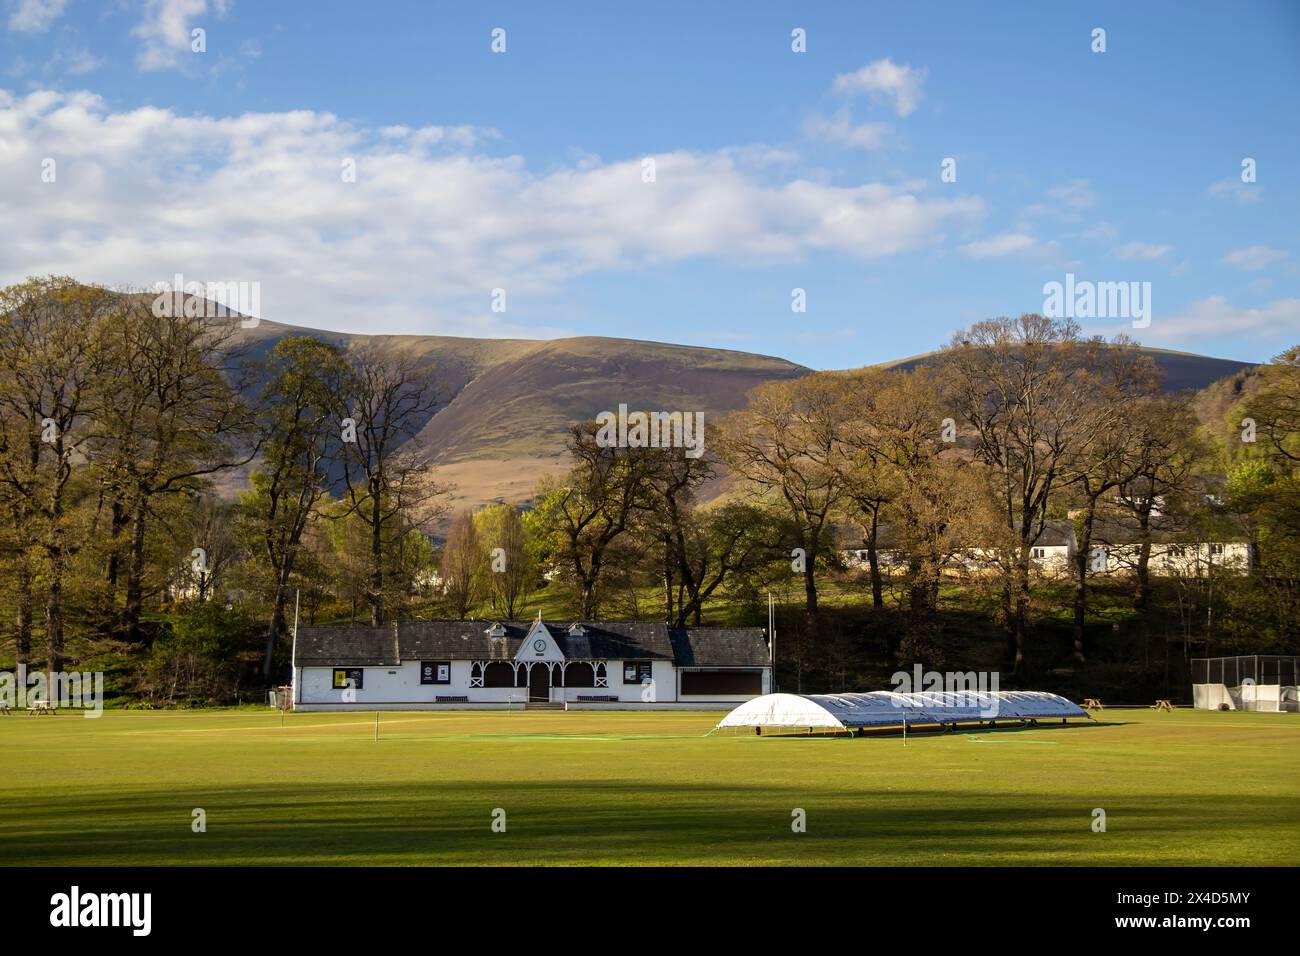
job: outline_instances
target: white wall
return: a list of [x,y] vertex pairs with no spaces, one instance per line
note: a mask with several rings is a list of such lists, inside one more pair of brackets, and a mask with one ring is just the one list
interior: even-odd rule
[[[466,697],[469,704],[524,704],[529,693],[526,687],[470,687],[471,661],[451,661],[451,683],[427,685],[420,684],[420,661],[407,661],[396,667],[365,667],[361,688],[350,692],[347,700],[343,691],[332,687],[334,667],[302,667],[297,670],[296,703],[308,708],[314,705],[334,707],[439,706],[436,697]],[[579,697],[614,696],[618,702],[643,706],[684,701],[697,703],[713,700],[723,703],[744,702],[750,695],[715,697],[687,695],[679,698],[677,669],[672,661],[656,660],[652,662],[653,700],[643,702],[643,685],[623,683],[623,661],[605,661],[609,687],[551,687],[551,700],[577,703]],[[770,692],[771,673],[764,669],[763,692]]]
[[[1153,543],[1151,548],[1148,566],[1150,574],[1157,576],[1199,576],[1211,570],[1247,573],[1251,565],[1249,544],[1244,542],[1229,542],[1215,543],[1198,543],[1174,544]],[[1139,560],[1140,544],[1108,546],[1106,573],[1121,573],[1135,570]],[[1222,549],[1220,554],[1211,553],[1215,547]]]

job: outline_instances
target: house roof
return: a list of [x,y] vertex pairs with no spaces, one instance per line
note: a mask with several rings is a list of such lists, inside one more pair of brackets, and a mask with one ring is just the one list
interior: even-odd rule
[[[1212,530],[1181,527],[1165,516],[1152,517],[1148,533],[1153,544],[1244,542],[1249,539],[1237,526],[1240,520],[1230,515],[1221,526]],[[1129,545],[1141,543],[1142,535],[1136,520],[1125,517],[1103,517],[1096,520],[1093,529],[1093,545]]]
[[762,630],[754,628],[685,628],[670,630],[676,665],[685,667],[700,666],[767,666],[770,662],[769,649]]
[[396,641],[396,629],[391,626],[376,627],[344,625],[334,626],[301,627],[297,629],[295,656],[298,666],[324,664],[335,666],[395,666],[399,663]]
[[[395,666],[403,660],[460,659],[513,659],[536,622],[446,621],[405,621],[377,628],[365,626],[302,627],[298,630],[296,661],[299,666]],[[570,633],[571,622],[546,621],[546,627],[567,659],[613,659],[670,660],[681,666],[766,666],[769,654],[763,631],[758,628],[696,628],[674,629],[663,623],[633,622],[581,622],[583,634]],[[495,641],[487,632],[498,623],[506,633]]]
[[1034,542],[1034,546],[1045,547],[1070,547],[1075,542],[1075,531],[1073,521],[1066,519],[1046,519],[1038,539]]

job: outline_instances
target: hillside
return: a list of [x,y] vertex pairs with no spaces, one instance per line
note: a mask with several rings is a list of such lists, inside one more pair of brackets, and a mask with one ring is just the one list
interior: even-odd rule
[[402,352],[432,364],[446,401],[415,438],[431,454],[441,480],[455,486],[454,507],[472,507],[491,501],[523,502],[541,475],[561,471],[565,466],[563,447],[568,424],[623,405],[650,410],[703,411],[706,423],[743,405],[747,391],[764,382],[801,376],[810,370],[783,359],[735,351],[602,337],[580,337],[551,340],[474,339],[444,336],[371,336],[340,334],[264,321],[240,334],[251,358],[261,357],[285,334],[306,334],[343,345],[365,341],[381,349]]
[[[1140,350],[1150,357],[1164,374],[1164,385],[1167,392],[1180,392],[1186,390],[1198,391],[1218,381],[1254,367],[1254,363],[1243,362],[1166,349],[1144,347]],[[908,370],[921,365],[932,365],[941,360],[941,352],[936,351],[878,364],[876,368]]]
[[[307,334],[342,345],[363,342],[432,363],[446,401],[415,438],[431,455],[441,480],[453,486],[452,506],[473,508],[492,501],[525,501],[539,477],[564,470],[563,444],[568,425],[624,403],[633,409],[703,411],[706,423],[743,405],[747,391],[764,382],[801,376],[810,369],[780,358],[728,350],[603,337],[580,337],[549,340],[483,339],[442,336],[373,336],[329,332],[265,321],[239,334],[251,357],[261,357],[285,334]],[[1252,367],[1248,363],[1159,349],[1144,349],[1165,372],[1168,390],[1201,389]],[[935,362],[940,353],[933,352],[876,366],[904,369]],[[227,493],[243,485],[244,475],[231,475],[221,483]]]

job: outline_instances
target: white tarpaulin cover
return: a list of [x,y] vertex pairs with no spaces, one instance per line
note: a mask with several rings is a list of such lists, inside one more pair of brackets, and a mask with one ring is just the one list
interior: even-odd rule
[[718,729],[730,727],[782,727],[838,730],[871,727],[953,723],[979,720],[1087,717],[1082,708],[1063,697],[1045,692],[1019,691],[983,691],[899,693],[879,691],[875,692],[831,695],[798,695],[779,693],[760,696],[738,706],[717,725]]

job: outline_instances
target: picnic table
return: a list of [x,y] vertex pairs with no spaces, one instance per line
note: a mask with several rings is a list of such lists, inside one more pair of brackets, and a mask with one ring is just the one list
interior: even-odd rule
[[35,715],[45,714],[54,715],[55,709],[48,700],[36,700],[29,702],[27,709],[28,715],[37,714]]
[[1172,711],[1173,709],[1170,699],[1158,699],[1155,703],[1151,705],[1151,709],[1156,710],[1163,710]]
[[1098,698],[1085,698],[1083,706],[1085,710],[1102,710],[1105,708]]

